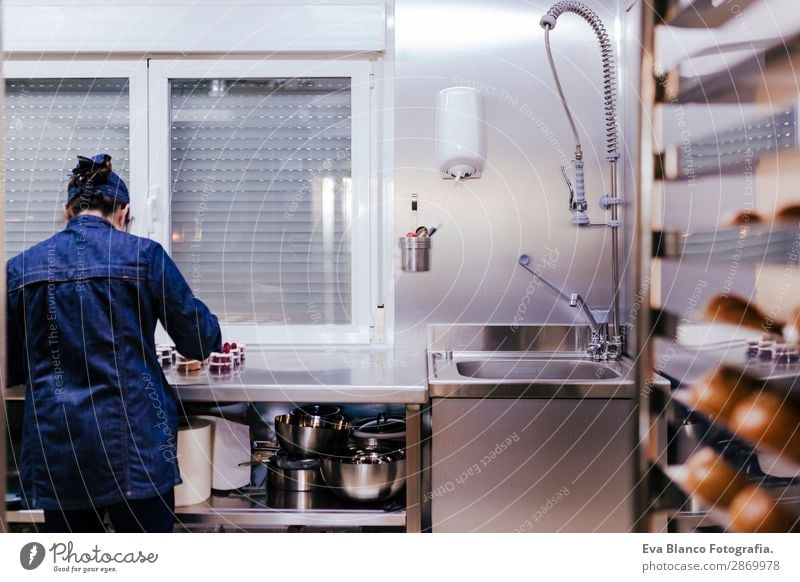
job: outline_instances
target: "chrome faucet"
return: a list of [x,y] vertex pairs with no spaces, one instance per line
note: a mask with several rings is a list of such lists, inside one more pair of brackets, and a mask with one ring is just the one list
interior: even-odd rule
[[592,337],[586,352],[596,360],[601,360],[620,357],[621,353],[621,345],[614,341],[610,341],[608,335],[608,327],[606,323],[598,323],[583,297],[577,293],[568,294],[545,277],[539,271],[530,268],[531,256],[524,254],[518,258],[518,264],[533,275],[554,292],[561,299],[568,303],[570,307],[578,307],[592,330]]

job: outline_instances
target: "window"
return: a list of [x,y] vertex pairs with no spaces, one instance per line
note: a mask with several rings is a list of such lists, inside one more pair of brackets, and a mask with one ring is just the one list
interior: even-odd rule
[[68,174],[76,163],[76,156],[96,153],[102,150],[112,156],[115,170],[128,181],[129,133],[129,92],[128,79],[69,79],[43,78],[39,79],[11,79],[6,81],[6,97],[4,111],[6,167],[6,252],[8,258],[47,238],[63,228]]
[[251,343],[364,343],[369,342],[371,262],[378,258],[370,248],[370,219],[369,164],[371,152],[368,61],[313,61],[299,60],[215,60],[150,61],[150,177],[156,215],[154,236],[167,246],[198,297],[206,301],[220,318],[227,336]]
[[350,233],[352,219],[350,78],[299,78],[256,80],[180,80],[171,82],[171,254],[196,292],[225,323],[308,325],[349,325],[352,321],[352,251]]
[[78,154],[109,153],[131,191],[134,233],[156,239],[168,249],[194,291],[220,317],[226,337],[249,343],[369,343],[371,306],[379,288],[378,257],[377,211],[370,194],[370,162],[377,146],[371,142],[370,63],[364,60],[173,60],[109,61],[6,61],[7,95],[5,110],[7,145],[7,246],[9,257],[62,229],[66,180]]

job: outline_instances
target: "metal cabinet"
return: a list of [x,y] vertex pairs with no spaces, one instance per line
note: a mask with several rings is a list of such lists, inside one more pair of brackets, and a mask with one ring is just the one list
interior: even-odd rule
[[629,532],[633,523],[633,506],[629,499],[633,474],[634,400],[556,399],[460,399],[434,399],[432,406],[432,450],[430,499],[433,532]]

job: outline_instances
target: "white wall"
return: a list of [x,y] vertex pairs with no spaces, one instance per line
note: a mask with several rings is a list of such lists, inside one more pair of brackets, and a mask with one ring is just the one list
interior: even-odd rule
[[181,54],[202,53],[241,53],[271,51],[283,52],[380,50],[384,48],[384,0],[338,0],[334,1],[294,0],[241,0],[229,3],[206,0],[162,0],[154,3],[131,0],[115,0],[111,2],[51,0],[6,0],[3,7],[2,30],[3,47],[6,52],[106,53],[111,52],[155,53],[163,52]]

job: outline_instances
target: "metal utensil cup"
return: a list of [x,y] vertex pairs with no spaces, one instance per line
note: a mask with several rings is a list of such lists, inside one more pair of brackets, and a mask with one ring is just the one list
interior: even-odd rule
[[399,242],[401,253],[401,267],[403,272],[422,272],[430,270],[431,237],[400,237]]

